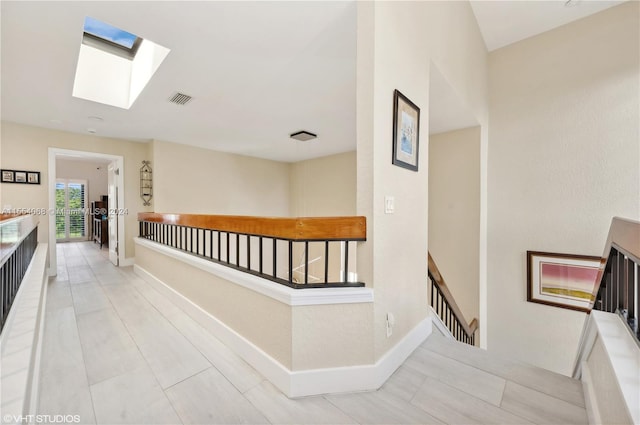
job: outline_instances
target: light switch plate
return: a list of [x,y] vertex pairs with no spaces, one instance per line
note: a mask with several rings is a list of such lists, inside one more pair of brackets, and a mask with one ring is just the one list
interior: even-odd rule
[[395,201],[393,196],[385,196],[385,213],[388,214],[393,214],[395,210]]

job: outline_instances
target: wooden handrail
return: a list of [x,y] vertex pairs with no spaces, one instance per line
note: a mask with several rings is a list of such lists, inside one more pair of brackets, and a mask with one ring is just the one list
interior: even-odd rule
[[466,319],[447,286],[437,266],[430,253],[428,253],[428,269],[434,281],[438,286],[449,306],[451,310],[459,320],[466,333],[470,336],[474,334],[478,326],[478,322],[475,317],[470,323],[467,323]]
[[594,291],[589,311],[593,308],[596,298],[604,277],[608,259],[613,248],[632,258],[636,263],[640,264],[640,222],[619,217],[613,217],[602,257]]
[[301,241],[324,240],[322,241],[341,240],[366,241],[366,217],[361,216],[345,217],[305,217],[283,218],[221,215],[178,214],[156,213],[138,213],[138,221],[144,221],[158,223],[179,225],[198,228],[276,238],[286,240]]

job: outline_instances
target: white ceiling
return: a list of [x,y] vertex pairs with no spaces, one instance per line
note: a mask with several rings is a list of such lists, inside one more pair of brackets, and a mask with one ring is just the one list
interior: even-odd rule
[[[355,149],[356,2],[352,1],[324,2],[185,2],[177,1],[139,2],[115,1],[39,2],[2,0],[1,5],[1,92],[2,120],[86,134],[88,128],[96,129],[97,135],[138,141],[161,140],[283,161],[296,161]],[[129,111],[72,97],[73,82],[85,16],[92,16],[171,49],[168,57]],[[472,6],[490,50],[619,3],[578,0],[575,7],[564,7],[564,0],[547,1],[473,1]],[[431,83],[432,93],[440,93],[432,103],[431,128],[435,132],[476,124],[468,113],[460,115],[460,103],[445,79],[433,77]],[[287,136],[297,130],[306,130],[320,135],[315,142],[296,142]],[[177,91],[193,96],[194,100],[183,107],[166,101]],[[96,116],[103,118],[103,122],[88,118]]]

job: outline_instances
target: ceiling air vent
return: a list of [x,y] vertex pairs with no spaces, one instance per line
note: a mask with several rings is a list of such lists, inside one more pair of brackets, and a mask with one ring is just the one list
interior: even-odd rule
[[178,92],[169,98],[169,101],[176,104],[183,105],[187,104],[188,102],[192,100],[192,97],[188,95],[181,93]]

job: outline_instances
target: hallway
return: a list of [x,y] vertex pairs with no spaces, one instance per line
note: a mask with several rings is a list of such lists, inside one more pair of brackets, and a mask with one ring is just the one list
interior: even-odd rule
[[116,268],[108,261],[107,251],[90,242],[57,244],[58,276],[49,282],[43,343],[39,413],[53,415],[80,415],[80,423],[115,424],[238,424],[354,424],[393,423],[438,424],[499,423],[503,424],[550,423],[587,423],[581,383],[534,367],[487,357],[484,352],[432,335],[387,382],[378,392],[310,397],[291,401],[201,326],[135,274],[131,267]]

